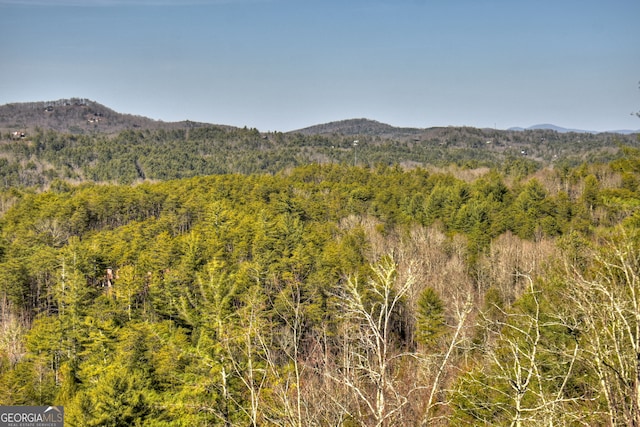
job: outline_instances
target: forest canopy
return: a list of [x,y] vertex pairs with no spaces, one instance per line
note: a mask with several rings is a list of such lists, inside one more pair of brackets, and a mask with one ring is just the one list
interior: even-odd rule
[[95,132],[67,133],[36,127],[25,132],[0,133],[0,188],[32,188],[47,189],[56,180],[68,182],[102,182],[126,184],[220,174],[274,174],[289,169],[314,163],[321,164],[361,165],[370,167],[399,165],[405,168],[458,167],[469,169],[488,167],[507,175],[523,177],[545,167],[565,168],[578,166],[584,163],[605,162],[621,158],[621,146],[636,147],[640,145],[636,136],[617,134],[561,133],[545,130],[509,131],[461,127],[404,130],[398,127],[391,135],[361,134],[316,134],[269,132],[262,133],[255,129],[225,127],[187,122],[183,127],[175,124],[165,129],[131,128],[112,134]]
[[[348,140],[336,161],[327,161],[334,146],[329,138],[275,135],[265,139],[256,131],[208,127],[189,130],[125,131],[109,143],[97,137],[64,135],[46,131],[3,147],[7,159],[23,156],[33,163],[0,163],[5,186],[1,195],[0,250],[0,401],[8,405],[64,405],[68,425],[192,425],[340,425],[344,426],[586,424],[632,425],[640,423],[640,287],[640,151],[627,146],[599,161],[569,161],[551,166],[521,156],[501,165],[478,154],[474,165],[403,167],[397,162],[376,162],[376,150],[362,153],[373,161],[354,166]],[[308,161],[295,138],[310,138],[327,153],[323,161]],[[215,156],[251,148],[252,157]],[[181,155],[169,141],[188,143]]]

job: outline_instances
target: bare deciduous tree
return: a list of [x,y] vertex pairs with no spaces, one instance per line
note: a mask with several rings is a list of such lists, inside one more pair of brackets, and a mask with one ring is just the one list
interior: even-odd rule
[[488,425],[509,425],[513,426],[532,425],[562,425],[585,421],[586,414],[583,409],[572,409],[589,399],[575,390],[568,391],[568,384],[573,380],[574,370],[581,351],[580,343],[572,332],[575,328],[574,318],[567,318],[561,310],[549,307],[541,289],[529,274],[522,274],[523,279],[528,283],[528,289],[519,300],[513,309],[506,311],[500,307],[496,307],[503,315],[487,321],[495,323],[490,332],[497,335],[486,348],[486,356],[474,371],[462,377],[455,391],[457,406],[467,418]]
[[23,336],[28,329],[27,321],[13,311],[5,295],[3,296],[0,308],[0,358],[2,355],[6,356],[11,366],[13,366],[20,361],[26,352],[24,347]]
[[573,279],[568,288],[568,293],[581,320],[581,333],[584,338],[586,355],[585,359],[591,366],[598,378],[602,394],[605,398],[608,422],[612,425],[640,426],[640,249],[638,245],[638,236],[632,236],[622,232],[616,239],[605,246],[606,249],[595,254],[593,268],[585,273],[572,268]]
[[372,266],[372,277],[364,288],[355,277],[349,277],[339,298],[339,308],[343,311],[345,340],[342,352],[342,363],[336,374],[332,374],[334,380],[345,386],[358,404],[358,421],[377,427],[394,425],[400,417],[401,410],[407,403],[407,397],[400,393],[396,370],[401,359],[408,355],[397,351],[397,332],[394,328],[394,316],[413,282],[410,276],[402,283],[396,283],[396,265],[388,256],[380,262]]

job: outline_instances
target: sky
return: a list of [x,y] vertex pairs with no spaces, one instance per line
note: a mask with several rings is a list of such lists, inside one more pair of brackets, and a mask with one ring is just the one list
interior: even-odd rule
[[129,0],[0,0],[0,104],[52,100],[76,97],[96,101],[118,111],[165,121],[189,120],[283,132],[337,120],[366,118],[401,127],[468,126],[504,129],[550,123],[563,127],[598,131],[640,128],[640,118],[632,114],[640,110],[640,0]]

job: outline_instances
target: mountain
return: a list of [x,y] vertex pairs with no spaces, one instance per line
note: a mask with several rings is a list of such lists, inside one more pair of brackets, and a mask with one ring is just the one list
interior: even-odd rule
[[[330,135],[353,136],[378,136],[383,138],[410,139],[423,139],[428,138],[435,133],[441,133],[447,129],[465,129],[465,128],[447,127],[419,128],[406,128],[396,127],[370,119],[361,118],[330,122],[312,126],[289,132],[290,133],[297,133],[309,136],[313,135],[332,136]],[[640,133],[640,130],[615,130],[600,132],[587,130],[567,128],[562,127],[551,124],[537,124],[527,128],[519,127],[513,127],[506,129],[506,132],[521,132],[526,130],[535,131],[553,131],[564,134],[569,133],[594,134],[604,134],[606,133],[628,135]],[[479,129],[489,134],[496,129]],[[466,128],[467,130],[475,128]]]
[[72,98],[43,102],[13,103],[0,106],[0,131],[19,132],[25,132],[38,128],[73,134],[92,134],[96,133],[109,134],[114,134],[126,129],[138,128],[147,129],[171,129],[203,126],[204,124],[187,121],[171,123],[159,121],[140,116],[119,113],[97,102],[81,98]]
[[[115,111],[97,102],[83,98],[72,98],[52,101],[0,104],[0,132],[27,132],[37,128],[73,134],[115,134],[127,129],[169,130],[202,127],[210,124],[190,121],[172,122],[165,122],[141,116],[121,113]],[[330,136],[339,135],[348,137],[355,136],[373,136],[406,140],[430,138],[433,133],[441,133],[446,129],[454,129],[441,127],[427,128],[402,128],[364,118],[357,118],[315,125],[286,133],[293,134]],[[629,134],[640,133],[640,130],[620,130],[601,132],[565,128],[551,124],[538,124],[527,128],[513,127],[506,131],[551,130],[561,133],[585,133],[596,134],[600,133]],[[233,129],[233,126],[215,125],[227,129]]]
[[593,134],[604,133],[623,134],[627,135],[631,134],[640,133],[640,130],[613,130],[605,131],[601,132],[588,130],[567,128],[562,127],[551,124],[537,124],[527,128],[517,127],[512,127],[506,130],[511,131],[538,130],[552,130],[561,133],[586,133]]
[[0,186],[37,186],[44,189],[54,180],[131,183],[141,180],[163,180],[224,173],[274,173],[310,163],[325,163],[375,165],[399,165],[409,167],[446,166],[454,164],[468,168],[483,167],[509,169],[514,163],[529,170],[558,163],[578,164],[592,157],[603,161],[614,157],[621,146],[640,147],[640,141],[636,136],[607,133],[580,133],[543,129],[532,129],[525,132],[467,127],[402,128],[363,118],[331,122],[288,132],[273,132],[261,133],[257,130],[185,121],[169,123],[117,112],[96,102],[78,98],[66,100],[0,105]]
[[332,135],[355,136],[359,135],[368,136],[394,137],[415,135],[421,133],[424,129],[410,128],[402,128],[396,127],[373,120],[362,118],[330,122],[312,126],[290,132],[291,133],[297,133],[305,135]]
[[552,130],[561,133],[575,132],[576,133],[598,133],[598,132],[586,130],[575,129],[571,129],[558,126],[551,124],[538,124],[529,127],[528,130]]

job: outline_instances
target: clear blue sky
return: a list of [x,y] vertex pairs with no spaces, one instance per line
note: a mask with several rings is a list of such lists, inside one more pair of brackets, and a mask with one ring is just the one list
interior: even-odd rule
[[505,128],[546,123],[591,130],[639,129],[640,119],[630,114],[640,109],[640,0],[323,0],[0,0],[0,104],[77,97],[89,98],[121,112],[136,114],[166,121],[189,120],[284,131],[336,120],[365,117],[398,126],[426,127],[456,125]]

